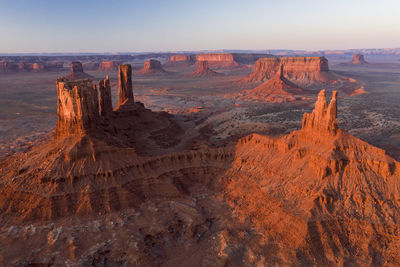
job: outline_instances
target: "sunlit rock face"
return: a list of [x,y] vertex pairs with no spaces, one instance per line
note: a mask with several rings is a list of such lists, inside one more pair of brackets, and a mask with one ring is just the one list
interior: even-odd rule
[[99,118],[99,106],[97,89],[91,80],[69,81],[65,78],[57,79],[57,92],[58,96],[57,109],[57,117],[56,136],[76,134],[82,135],[94,130],[96,124]]
[[119,65],[118,74],[119,79],[118,94],[119,92],[118,106],[120,106],[128,102],[133,102],[134,100],[132,88],[132,68],[130,64]]
[[271,57],[269,58],[262,58],[256,61],[253,73],[242,79],[242,82],[260,82],[272,78],[279,70],[282,65],[283,69],[282,73],[291,81],[297,84],[302,85],[311,84],[315,82],[329,82],[329,71],[328,60],[324,57]]
[[165,73],[167,72],[163,69],[160,61],[152,59],[150,59],[144,62],[144,64],[143,69],[138,73],[142,75],[161,74]]

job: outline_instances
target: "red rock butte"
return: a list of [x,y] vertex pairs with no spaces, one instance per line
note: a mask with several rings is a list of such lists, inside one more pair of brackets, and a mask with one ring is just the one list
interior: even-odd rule
[[83,79],[92,78],[92,76],[84,72],[83,69],[82,63],[78,61],[73,61],[75,62],[71,62],[71,73],[65,77],[69,80],[72,81],[81,80]]
[[353,55],[352,59],[351,64],[355,64],[362,65],[367,64],[369,63],[365,61],[364,56],[365,55],[359,54],[353,54]]
[[208,61],[198,61],[197,64],[197,69],[193,72],[190,75],[190,76],[195,77],[205,77],[221,75],[221,73],[218,73],[214,71],[209,68]]
[[[283,96],[287,96],[300,95],[306,93],[303,89],[298,86],[290,81],[284,76],[283,65],[281,65],[278,72],[270,79],[264,82],[260,85],[253,89],[244,91],[245,96],[250,97],[257,100],[269,100],[274,102],[275,95]],[[277,99],[280,102],[286,100],[295,100],[295,98],[289,98],[287,99],[281,98]]]
[[101,71],[107,72],[117,70],[118,68],[118,62],[114,61],[102,61],[99,65],[98,70]]
[[144,63],[143,69],[139,71],[139,74],[144,75],[161,74],[165,74],[166,72],[162,67],[161,62],[157,60],[151,59],[147,60]]

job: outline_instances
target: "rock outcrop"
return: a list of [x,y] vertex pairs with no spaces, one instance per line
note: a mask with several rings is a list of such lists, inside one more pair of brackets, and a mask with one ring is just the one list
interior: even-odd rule
[[195,77],[204,77],[221,75],[221,73],[216,72],[210,69],[208,63],[208,61],[199,61],[197,62],[197,66],[198,66],[196,70],[190,74],[190,76]]
[[180,54],[178,55],[173,55],[168,57],[168,62],[164,65],[167,66],[171,66],[171,67],[175,66],[179,66],[183,67],[188,66],[195,64],[196,60],[196,57],[192,55],[188,55]]
[[167,73],[166,72],[162,67],[161,62],[157,60],[151,59],[147,60],[144,63],[143,69],[139,71],[139,74],[144,75],[163,74]]
[[338,129],[337,112],[337,91],[333,91],[331,101],[328,106],[327,102],[325,90],[321,90],[318,95],[318,99],[315,105],[313,112],[309,114],[305,113],[303,117],[302,126],[302,131],[308,131],[314,133],[326,133],[331,135],[335,135]]
[[120,65],[118,68],[118,74],[119,80],[118,95],[119,93],[118,103],[117,107],[124,105],[124,104],[133,103],[134,101],[132,86],[132,68],[130,64],[123,64],[125,65]]
[[92,76],[88,74],[83,71],[83,67],[81,63],[82,62],[76,61],[72,62],[71,63],[71,73],[66,76],[67,79],[71,81],[81,80],[84,79],[88,79],[93,78]]
[[355,64],[362,65],[368,64],[369,63],[365,61],[364,56],[365,55],[359,54],[354,54],[352,58],[351,64]]
[[234,59],[233,55],[229,53],[209,53],[205,54],[197,54],[196,57],[196,61],[198,62],[202,62],[207,61],[210,66],[210,67],[219,68],[228,68],[238,66],[238,64]]
[[251,91],[255,93],[266,94],[274,94],[287,95],[302,94],[304,91],[298,86],[287,79],[285,78],[283,70],[283,65],[281,65],[278,72],[270,79],[253,89]]
[[102,61],[99,65],[98,70],[101,71],[108,72],[116,70],[118,70],[118,62],[114,61]]
[[57,79],[57,92],[58,96],[57,109],[57,123],[55,135],[58,137],[66,135],[83,135],[91,133],[94,129],[99,118],[99,106],[97,89],[91,80],[69,81],[64,78]]
[[105,80],[100,80],[99,83],[99,112],[101,116],[106,117],[110,116],[113,112],[112,102],[111,89],[109,78],[108,75]]
[[240,81],[243,82],[257,82],[264,81],[273,77],[278,72],[280,67],[283,66],[283,73],[287,79],[296,84],[303,86],[311,85],[315,83],[327,83],[337,78],[329,71],[328,60],[324,57],[272,57],[270,58],[260,58],[255,64],[253,73],[252,73]]

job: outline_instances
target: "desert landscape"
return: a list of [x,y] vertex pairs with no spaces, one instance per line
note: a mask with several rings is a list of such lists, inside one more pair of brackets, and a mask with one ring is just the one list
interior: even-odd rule
[[[281,35],[270,30],[269,36],[281,42],[282,49],[201,49],[167,50],[171,36],[152,32],[164,26],[151,23],[136,31],[149,38],[145,44],[146,52],[15,52],[11,44],[0,46],[0,266],[400,266],[400,48],[297,49],[302,40],[311,44],[320,40],[296,36],[299,43],[287,50]],[[80,49],[86,45],[101,47],[96,36],[91,34],[99,25],[75,26],[76,21],[70,21],[82,38],[81,44],[66,42],[70,34],[66,29],[64,43],[52,44],[55,50]],[[95,9],[118,20],[102,26],[108,34],[127,32],[115,10],[127,14],[122,6],[109,7],[100,1]],[[231,43],[229,31],[211,37],[212,27],[206,32],[199,30],[197,38],[206,34],[210,43],[216,38],[223,44]],[[196,17],[191,4],[186,7],[170,4],[184,16]],[[78,21],[96,18],[76,11],[69,14]],[[263,37],[237,25],[233,28],[248,37]],[[169,9],[161,4],[151,10],[162,17],[165,24],[173,22],[157,12]],[[198,21],[207,24],[203,18],[213,19],[213,12],[197,3],[197,8],[211,13]],[[127,37],[121,34],[121,42],[112,42],[115,49],[122,49]],[[46,8],[71,10],[70,4],[58,4]],[[6,43],[18,37],[5,31]],[[64,22],[59,21],[53,26],[63,28]],[[13,10],[15,4],[0,4]],[[35,51],[36,38],[29,46]],[[343,46],[350,44],[346,38],[342,38]],[[241,7],[235,14],[245,14]],[[191,43],[180,36],[182,43]]]

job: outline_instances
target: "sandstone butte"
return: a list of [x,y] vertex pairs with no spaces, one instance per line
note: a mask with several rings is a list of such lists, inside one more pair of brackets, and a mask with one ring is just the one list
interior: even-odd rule
[[167,73],[166,72],[162,67],[161,62],[157,60],[151,59],[147,60],[144,63],[143,69],[139,71],[139,74],[144,75],[163,74]]
[[197,64],[197,69],[193,72],[189,74],[190,76],[195,77],[205,77],[221,75],[223,74],[214,71],[209,68],[208,61],[198,61]]
[[114,61],[102,61],[99,65],[98,70],[101,71],[107,72],[117,70],[118,68],[118,62]]
[[[182,130],[170,114],[151,112],[133,98],[130,64],[119,67],[119,104],[112,110],[108,78],[99,82],[99,88],[89,80],[72,82],[60,77],[57,82],[58,100],[58,118],[55,137],[46,143],[33,147],[31,151],[14,155],[0,165],[0,246],[8,249],[0,251],[4,266],[37,264],[48,265],[89,265],[194,266],[271,266],[336,266],[340,265],[395,266],[400,265],[400,220],[400,163],[385,154],[384,150],[374,147],[342,130],[337,121],[337,92],[328,105],[324,89],[320,92],[313,111],[304,115],[301,129],[284,136],[272,138],[255,134],[239,139],[236,144],[218,148],[209,147],[170,151],[182,138]],[[157,153],[163,146],[169,148],[162,153]]]
[[289,81],[284,75],[284,65],[281,65],[278,72],[270,79],[264,82],[258,86],[249,90],[245,90],[238,96],[242,99],[247,99],[255,101],[265,101],[278,103],[282,102],[293,101],[297,99],[295,96],[302,95],[306,93],[310,93],[310,91],[305,90],[301,88],[295,84]]
[[365,61],[364,56],[365,55],[359,54],[354,54],[352,58],[351,64],[355,64],[362,65],[368,64],[369,63]]
[[83,67],[81,63],[82,62],[76,61],[72,62],[71,63],[71,73],[66,76],[66,79],[72,81],[80,80],[88,78],[92,78],[93,77],[83,71]]

